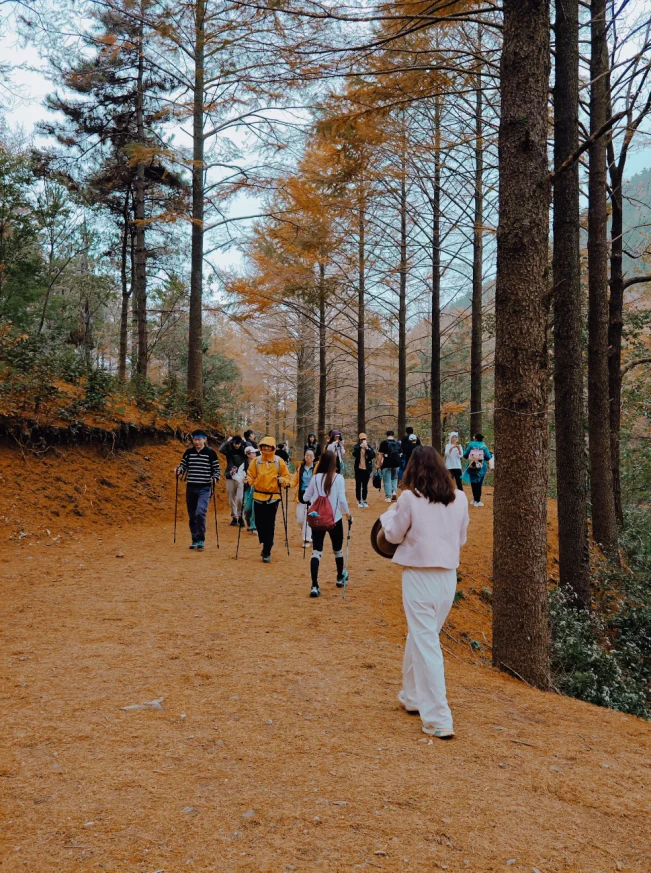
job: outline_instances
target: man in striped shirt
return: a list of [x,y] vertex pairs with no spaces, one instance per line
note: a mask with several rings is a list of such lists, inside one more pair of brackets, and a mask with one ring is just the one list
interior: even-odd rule
[[186,499],[192,543],[190,549],[203,550],[205,541],[206,527],[206,515],[213,489],[220,478],[221,473],[217,453],[207,446],[207,434],[200,428],[192,433],[193,447],[186,450],[176,471],[177,476],[183,476],[187,481]]

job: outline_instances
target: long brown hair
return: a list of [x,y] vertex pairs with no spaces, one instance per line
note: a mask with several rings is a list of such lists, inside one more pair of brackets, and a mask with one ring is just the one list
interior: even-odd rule
[[401,481],[401,489],[411,491],[426,498],[430,502],[441,503],[446,506],[455,500],[456,487],[453,482],[452,476],[446,468],[441,455],[431,446],[417,446],[412,452]]
[[331,450],[324,451],[319,460],[315,472],[324,474],[323,482],[325,494],[329,496],[336,474],[336,456]]

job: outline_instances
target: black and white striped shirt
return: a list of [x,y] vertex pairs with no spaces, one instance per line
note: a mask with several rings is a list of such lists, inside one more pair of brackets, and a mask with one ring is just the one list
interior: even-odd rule
[[186,480],[189,485],[209,485],[214,481],[220,481],[221,472],[217,453],[212,449],[205,446],[199,453],[194,447],[187,449],[183,456],[180,465],[182,474],[186,476]]

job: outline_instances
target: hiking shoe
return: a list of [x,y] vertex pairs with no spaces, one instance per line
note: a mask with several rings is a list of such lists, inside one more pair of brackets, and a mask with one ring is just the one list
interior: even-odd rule
[[310,598],[317,598],[321,596],[321,592],[319,586],[317,585],[313,585],[310,592]]
[[193,541],[189,548],[191,550],[195,550],[198,548],[198,544],[197,541]]
[[238,522],[236,518],[234,516],[231,521],[230,526],[237,526],[238,524]]
[[393,492],[391,498],[392,501],[396,501],[397,499],[397,493],[395,492]]
[[245,522],[243,518],[240,518],[238,523],[240,527],[245,527]]
[[307,547],[312,545],[312,541],[308,540],[304,540],[303,546]]
[[437,729],[434,725],[428,724],[423,724],[422,728],[422,732],[428,735],[437,737],[437,738],[446,740],[455,738],[455,734],[453,729]]
[[204,541],[202,540],[199,541],[198,540],[195,546],[196,550],[204,550]]
[[339,588],[343,588],[345,583],[345,579],[344,576],[338,576],[336,580],[336,587]]
[[262,561],[265,563],[271,563],[271,556],[266,554],[263,554],[262,557]]
[[405,694],[404,690],[401,690],[398,694],[398,699],[399,703],[403,706],[406,711],[411,714],[419,714],[418,707],[408,701]]

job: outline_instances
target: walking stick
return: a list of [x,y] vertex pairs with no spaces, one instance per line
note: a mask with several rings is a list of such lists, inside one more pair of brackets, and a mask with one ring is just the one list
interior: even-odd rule
[[305,519],[303,535],[303,560],[306,556],[306,545],[307,541],[306,539],[308,523],[307,518],[307,514],[308,505],[304,504],[306,508],[305,511]]
[[240,543],[242,527],[242,513],[238,520],[238,533],[236,553],[235,559],[238,559]]
[[[285,531],[285,536],[286,546],[288,557],[290,554],[289,544],[288,541],[288,537],[287,518],[285,510],[285,503],[283,497],[282,491],[282,487],[280,481],[280,477],[278,477],[278,482],[280,494],[280,499],[282,512]],[[287,490],[287,498],[288,496],[288,488]]]
[[178,502],[179,480],[179,475],[180,474],[176,473],[175,498],[174,528],[174,543],[176,543],[177,520]]
[[348,564],[349,562],[349,554],[351,535],[352,522],[352,518],[349,518],[348,523],[348,531],[347,540],[346,557],[345,568],[343,574],[343,581],[342,600],[345,600],[347,582],[349,578]]
[[213,483],[213,496],[214,516],[215,520],[216,540],[217,549],[220,549],[218,529],[217,513],[216,500],[216,489]]

